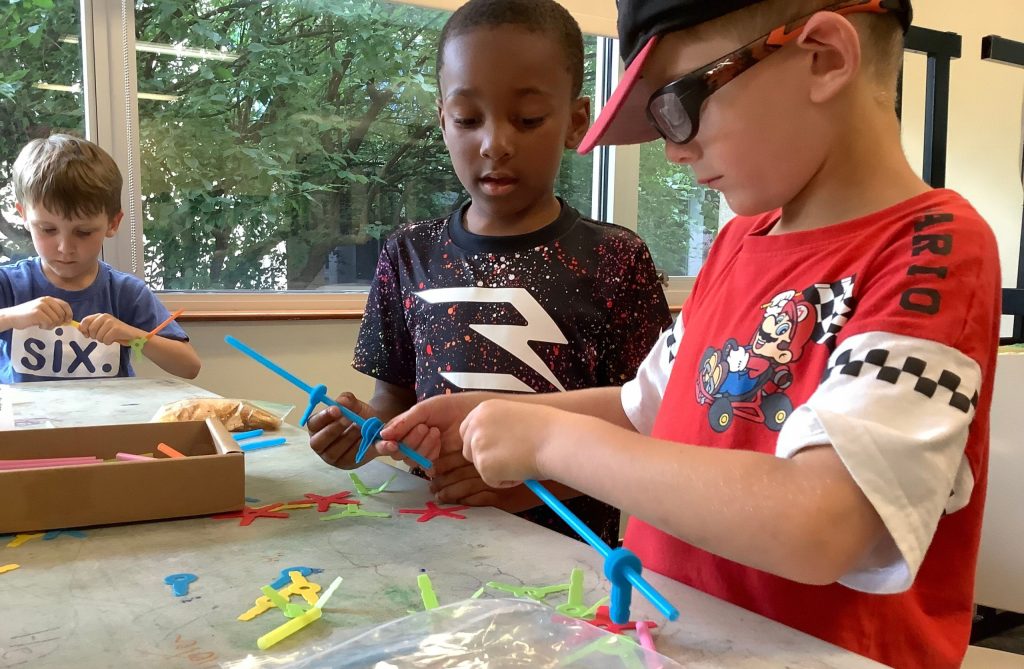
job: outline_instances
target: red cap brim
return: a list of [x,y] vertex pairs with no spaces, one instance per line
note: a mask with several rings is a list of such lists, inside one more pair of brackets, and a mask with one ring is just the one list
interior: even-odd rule
[[595,146],[604,145],[638,144],[654,140],[661,136],[649,123],[646,114],[646,105],[653,91],[640,74],[658,39],[655,35],[646,44],[630,64],[608,102],[602,109],[597,119],[587,132],[577,149],[580,154],[589,153]]

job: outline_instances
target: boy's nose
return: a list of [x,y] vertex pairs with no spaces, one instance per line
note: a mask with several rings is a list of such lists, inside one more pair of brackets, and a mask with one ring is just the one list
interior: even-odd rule
[[700,147],[695,139],[685,144],[678,144],[665,140],[665,153],[667,160],[673,163],[683,165],[690,165],[699,159],[702,154]]
[[481,143],[480,152],[481,156],[490,160],[497,161],[512,156],[513,152],[512,131],[507,124],[493,123],[487,126]]

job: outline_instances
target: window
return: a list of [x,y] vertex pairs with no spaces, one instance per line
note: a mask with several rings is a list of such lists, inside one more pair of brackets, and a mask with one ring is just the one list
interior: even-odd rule
[[[464,197],[436,125],[434,63],[437,39],[448,12],[374,1],[241,3],[222,0],[198,2],[154,0],[136,3],[135,14],[145,276],[152,288],[168,290],[337,291],[367,289],[386,234],[405,222],[436,217],[448,212]],[[593,158],[566,154],[557,191],[580,210],[590,211]],[[588,38],[586,94],[593,94],[595,39]]]
[[14,0],[0,4],[0,264],[35,255],[29,236],[16,212],[11,177],[13,163],[22,147],[32,139],[60,132],[84,135],[85,118],[82,85],[82,60],[77,38],[79,31],[78,2],[70,0]]
[[700,185],[689,168],[671,164],[665,159],[663,142],[644,144],[640,150],[639,185],[640,191],[637,216],[638,232],[649,246],[656,266],[668,276],[696,276],[704,261],[719,229],[723,207],[718,192]]

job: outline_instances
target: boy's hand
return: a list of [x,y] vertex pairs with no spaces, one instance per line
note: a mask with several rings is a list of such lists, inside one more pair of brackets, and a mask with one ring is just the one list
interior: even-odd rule
[[20,304],[5,310],[9,318],[12,328],[19,330],[34,327],[50,330],[69,322],[73,319],[73,311],[68,303],[58,298],[50,296],[45,296]]
[[126,324],[110,314],[94,314],[82,319],[79,330],[84,335],[107,345],[116,344],[128,346],[133,339],[146,336],[147,332]]
[[[355,457],[361,440],[360,428],[343,416],[337,407],[330,406],[311,415],[307,423],[307,429],[310,435],[310,447],[327,463],[336,467],[348,469],[356,467]],[[373,408],[346,391],[336,398],[337,402],[363,418],[368,418],[375,415]]]
[[484,402],[470,412],[460,427],[464,457],[474,463],[485,483],[496,488],[507,488],[521,484],[524,480],[542,478],[539,463],[540,452],[545,440],[545,429],[552,421],[565,420],[571,414],[541,405],[532,405],[508,400],[492,399]]
[[[460,424],[476,406],[488,398],[490,394],[470,392],[436,396],[420,402],[388,423],[381,433],[381,440],[376,445],[379,454],[400,457],[397,441],[403,443],[432,461],[436,461],[442,452],[462,451],[462,438],[459,432]],[[433,470],[428,470],[428,475],[433,475]]]
[[479,473],[471,462],[467,461],[460,450],[443,453],[434,463],[433,476],[430,486],[430,490],[440,502],[476,506],[501,506],[501,497],[498,490],[484,483]]

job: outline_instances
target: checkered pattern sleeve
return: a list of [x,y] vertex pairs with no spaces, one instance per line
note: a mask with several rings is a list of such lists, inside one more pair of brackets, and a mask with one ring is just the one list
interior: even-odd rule
[[807,402],[795,410],[779,435],[776,455],[789,458],[807,447],[831,444],[856,482],[881,517],[889,533],[889,541],[880,542],[866,562],[839,581],[851,588],[880,594],[904,591],[912,584],[942,515],[962,509],[969,502],[974,481],[964,453],[982,382],[981,368],[974,360],[955,348],[930,340],[884,332],[869,332],[846,338],[831,355],[821,383]]
[[622,386],[621,397],[623,409],[637,431],[643,434],[650,434],[662,402],[683,333],[683,316],[681,313],[676,319],[673,327],[664,331],[637,371],[636,377]]

